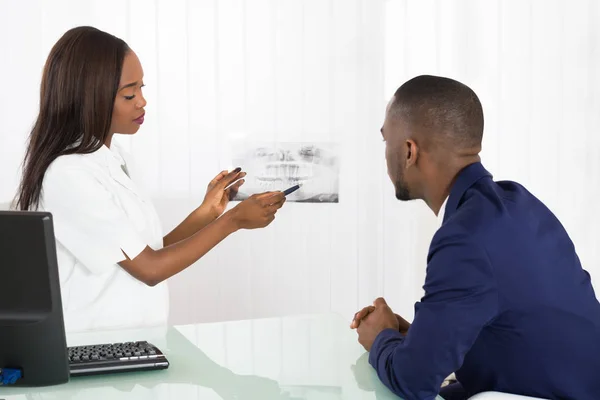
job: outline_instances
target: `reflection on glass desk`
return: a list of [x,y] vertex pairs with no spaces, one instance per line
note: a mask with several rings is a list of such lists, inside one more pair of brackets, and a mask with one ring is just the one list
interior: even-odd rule
[[38,388],[0,387],[0,398],[5,400],[72,399],[98,400],[103,399],[180,399],[184,400],[207,399],[323,399],[398,399],[380,383],[373,368],[368,363],[367,354],[357,341],[356,332],[349,328],[349,322],[336,314],[326,314],[179,326],[170,328],[88,333],[68,336],[68,346],[114,342],[148,340],[164,351],[171,364],[167,370],[115,374],[73,378],[67,384]]

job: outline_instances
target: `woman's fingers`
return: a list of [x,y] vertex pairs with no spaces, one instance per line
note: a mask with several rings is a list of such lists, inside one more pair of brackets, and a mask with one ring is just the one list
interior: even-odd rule
[[[243,185],[245,181],[244,179],[241,179],[238,181],[229,188],[230,189],[232,189],[236,191]],[[242,172],[242,176],[244,176],[247,174],[243,173]]]
[[272,192],[267,192],[256,195],[257,200],[259,200],[261,204],[265,206],[269,206],[280,202],[285,199],[283,192],[279,191],[276,191]]
[[237,168],[236,169],[229,173],[219,180],[215,186],[215,188],[219,188],[220,190],[224,190],[233,183],[237,180],[246,176],[246,172],[241,172],[241,169]]
[[244,184],[245,180],[241,179],[232,185],[227,189],[226,188],[225,193],[227,197],[230,201],[233,200],[238,192],[239,188]]
[[210,181],[210,185],[213,186],[217,183],[228,174],[228,172],[227,170],[223,170],[214,178]]
[[274,214],[282,207],[284,202],[285,202],[285,199],[277,203],[272,204],[268,206],[266,206],[267,213]]

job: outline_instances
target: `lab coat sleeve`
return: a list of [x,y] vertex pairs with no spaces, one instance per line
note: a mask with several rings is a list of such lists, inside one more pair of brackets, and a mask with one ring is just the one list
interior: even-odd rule
[[415,317],[406,337],[391,329],[385,330],[378,335],[370,351],[369,362],[375,368],[380,379],[390,390],[406,400],[419,399],[434,399],[439,392],[441,384],[446,377],[460,368],[466,354],[472,346],[483,327],[494,318],[497,312],[498,298],[493,272],[485,250],[464,235],[434,239],[428,262],[424,296],[415,308]]
[[45,174],[41,201],[44,210],[50,212],[53,217],[55,235],[58,241],[84,266],[91,272],[97,274],[107,271],[109,267],[126,259],[124,252],[131,260],[142,252],[147,245],[136,231],[123,210],[119,205],[115,195],[103,186],[90,169],[84,167],[54,163]]

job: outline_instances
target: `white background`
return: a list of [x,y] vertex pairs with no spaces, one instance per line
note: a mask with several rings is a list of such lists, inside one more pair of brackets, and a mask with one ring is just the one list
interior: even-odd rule
[[423,203],[397,203],[385,170],[383,146],[379,133],[387,100],[400,84],[418,74],[438,74],[455,78],[471,86],[480,96],[486,116],[483,163],[499,179],[514,179],[525,185],[555,212],[573,238],[582,262],[600,286],[599,233],[600,155],[600,3],[595,0],[470,0],[126,0],[0,0],[0,202],[11,200],[16,188],[27,135],[36,115],[42,67],[52,45],[69,27],[90,24],[125,39],[138,54],[145,70],[147,109],[146,123],[135,137],[121,141],[134,153],[167,232],[201,202],[207,182],[228,163],[232,140],[338,142],[341,147],[340,204],[286,204],[269,229],[236,233],[192,267],[170,280],[173,323],[240,319],[334,310],[347,317],[382,294],[397,312],[412,319],[413,305],[422,293],[427,248],[437,221]]

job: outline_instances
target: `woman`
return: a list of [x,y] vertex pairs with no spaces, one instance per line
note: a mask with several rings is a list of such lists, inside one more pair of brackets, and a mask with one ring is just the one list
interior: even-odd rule
[[67,31],[51,50],[42,77],[39,115],[31,133],[24,163],[23,177],[16,201],[20,210],[44,210],[53,213],[66,330],[71,332],[88,330],[163,325],[168,321],[168,295],[165,280],[190,266],[225,238],[239,229],[253,229],[267,226],[286,199],[281,192],[270,192],[253,196],[222,215],[229,201],[242,184],[244,174],[239,168],[231,172],[223,171],[210,183],[203,203],[172,231],[163,237],[158,216],[149,198],[132,180],[132,167],[127,155],[112,140],[114,134],[135,134],[144,120],[143,71],[136,54],[120,39],[92,27],[79,27]]

